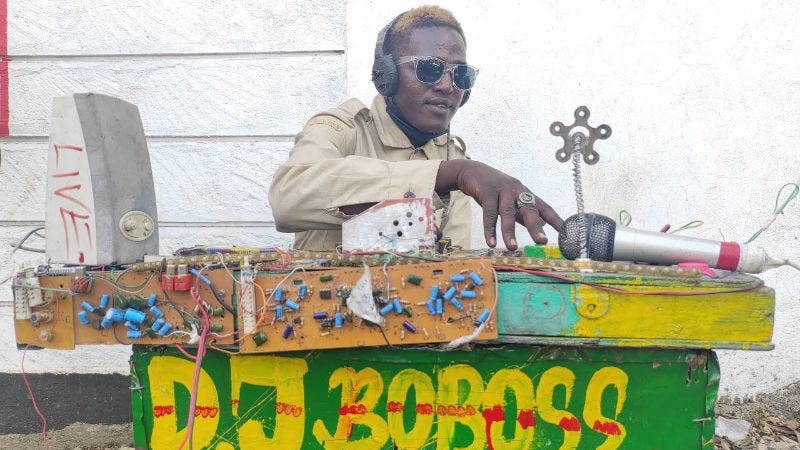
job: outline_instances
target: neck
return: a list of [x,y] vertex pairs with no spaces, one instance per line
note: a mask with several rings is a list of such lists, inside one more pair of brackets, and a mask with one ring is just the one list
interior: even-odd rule
[[387,111],[390,116],[397,125],[409,139],[414,147],[420,147],[432,139],[441,135],[449,131],[449,127],[439,132],[427,132],[419,129],[413,125],[405,118],[400,110],[395,103],[391,99],[387,99]]

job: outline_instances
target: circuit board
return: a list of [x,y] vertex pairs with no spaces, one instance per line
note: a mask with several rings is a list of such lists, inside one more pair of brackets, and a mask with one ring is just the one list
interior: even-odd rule
[[[277,352],[282,351],[389,345],[404,345],[449,342],[474,333],[479,325],[487,321],[476,338],[483,340],[497,338],[497,332],[490,318],[496,304],[496,287],[491,264],[488,260],[460,260],[444,262],[332,269],[256,275],[243,270],[239,301],[240,333],[239,352],[244,353]],[[369,320],[355,314],[348,305],[354,296],[361,280],[368,280],[368,300],[373,301],[378,320]]]

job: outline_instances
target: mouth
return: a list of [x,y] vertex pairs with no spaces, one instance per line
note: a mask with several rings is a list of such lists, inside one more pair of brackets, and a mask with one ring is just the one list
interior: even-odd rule
[[452,102],[446,99],[433,99],[425,102],[426,105],[443,112],[449,111],[453,106]]

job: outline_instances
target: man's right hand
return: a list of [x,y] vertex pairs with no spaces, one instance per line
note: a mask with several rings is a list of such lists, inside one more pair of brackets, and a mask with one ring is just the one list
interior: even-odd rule
[[506,247],[510,250],[516,250],[518,246],[515,234],[515,224],[519,223],[525,226],[536,244],[547,244],[547,237],[543,230],[545,222],[551,225],[556,231],[560,231],[563,219],[544,201],[535,195],[535,204],[518,204],[518,196],[524,192],[533,192],[516,179],[487,165],[476,161],[460,159],[454,160],[442,161],[438,171],[435,187],[436,192],[443,195],[451,191],[458,190],[474,198],[483,210],[483,223],[486,242],[489,247],[495,247],[497,243],[496,230],[499,216],[502,237]]

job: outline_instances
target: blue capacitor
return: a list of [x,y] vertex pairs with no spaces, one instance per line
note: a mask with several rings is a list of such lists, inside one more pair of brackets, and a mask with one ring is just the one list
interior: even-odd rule
[[173,328],[173,324],[166,322],[157,333],[158,333],[158,335],[163,337],[164,336]]
[[151,328],[154,332],[158,332],[163,326],[166,322],[163,318],[157,318],[151,326]]
[[428,307],[429,314],[433,315],[436,313],[435,310],[434,300],[433,299],[429,299],[426,303],[427,309]]
[[93,305],[86,301],[83,301],[81,304],[82,308],[88,312],[94,312],[95,309]]
[[286,307],[287,307],[295,311],[297,311],[300,307],[301,306],[297,303],[293,301],[287,299],[285,302]]
[[88,325],[89,324],[89,320],[88,315],[86,311],[81,311],[78,313],[78,317],[80,321],[80,323],[84,325]]
[[457,290],[456,287],[450,287],[445,293],[443,297],[445,301],[446,300],[450,300],[453,296]]
[[280,303],[283,301],[283,291],[282,287],[278,286],[275,290],[274,293],[275,302]]
[[126,337],[129,339],[138,339],[142,337],[143,335],[144,334],[140,331],[130,330],[126,333]]
[[459,312],[463,311],[464,309],[462,305],[456,298],[451,298],[450,301],[455,307]]
[[462,274],[451,275],[450,280],[452,282],[461,282],[465,281],[465,276]]
[[388,303],[379,310],[381,311],[379,311],[381,315],[385,315],[395,309],[393,303]]
[[461,291],[460,294],[459,294],[462,299],[467,298],[473,299],[476,298],[476,293],[473,291]]
[[473,325],[477,327],[478,326],[479,326],[487,320],[490,314],[490,310],[488,309],[484,309],[477,319],[473,322]]
[[334,316],[334,324],[335,328],[342,328],[343,324],[343,315],[341,312],[337,312]]
[[[110,308],[106,311],[105,318],[113,322],[121,322],[129,319],[125,319],[125,315],[126,313],[116,308]],[[140,321],[136,323],[141,323]]]
[[133,322],[134,323],[139,324],[143,323],[146,317],[146,313],[132,308],[128,308],[124,314],[124,320]]
[[398,298],[395,298],[392,303],[395,312],[399,314],[400,313],[402,313],[403,309],[401,304]]
[[293,326],[291,324],[287,324],[287,325],[282,334],[282,336],[284,339],[288,339],[292,334],[293,330]]
[[126,328],[127,328],[130,330],[137,331],[139,330],[137,325],[136,324],[129,321],[126,321],[124,324]]
[[439,286],[437,285],[433,285],[431,288],[431,290],[430,299],[434,299],[438,297],[439,293]]
[[155,293],[151,293],[148,299],[147,305],[152,308],[155,304],[157,300],[157,297]]
[[104,328],[109,328],[113,325],[113,321],[109,319],[104,317],[101,321],[101,327]]
[[301,300],[305,299],[307,292],[307,288],[305,285],[301,285],[299,291],[298,295],[298,299]]
[[279,305],[275,307],[276,319],[276,320],[280,321],[283,317],[283,306]]
[[100,308],[104,309],[107,307],[109,299],[109,295],[107,294],[103,294],[101,297],[100,302],[99,304]]
[[476,272],[471,272],[470,277],[473,282],[476,286],[482,286],[484,283],[482,279]]
[[164,314],[159,308],[155,306],[151,306],[149,310],[150,310],[151,314],[157,318],[163,317],[165,315]]
[[443,313],[443,299],[440,297],[436,299],[436,314],[438,315],[442,315]]
[[321,311],[319,312],[314,312],[313,314],[313,318],[316,320],[322,320],[327,318],[327,312],[325,311]]
[[417,328],[412,324],[408,321],[404,321],[403,324],[402,324],[405,329],[412,333],[416,333],[417,332]]

